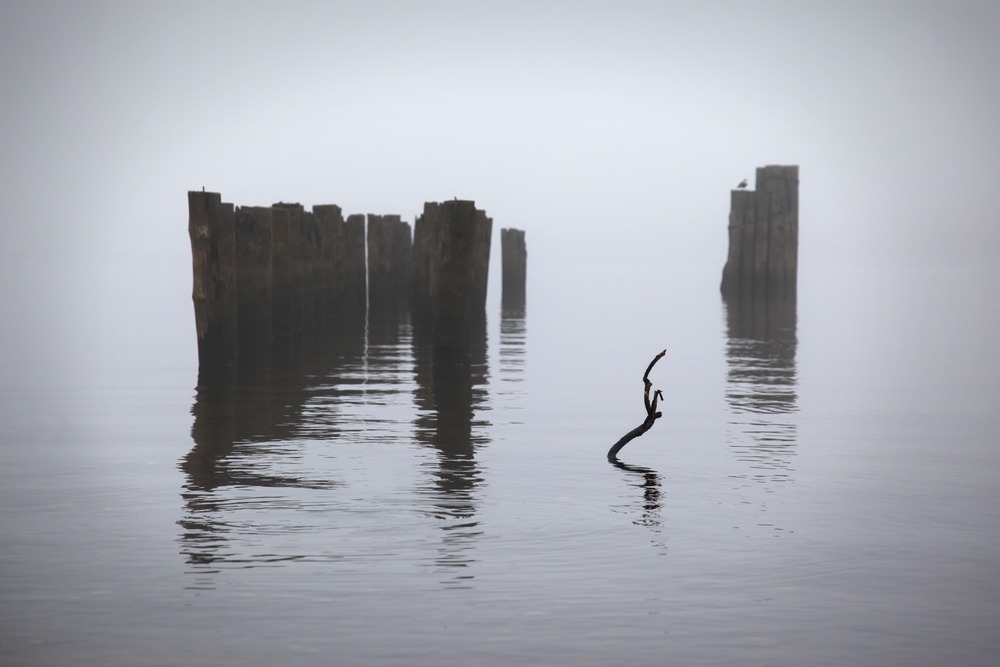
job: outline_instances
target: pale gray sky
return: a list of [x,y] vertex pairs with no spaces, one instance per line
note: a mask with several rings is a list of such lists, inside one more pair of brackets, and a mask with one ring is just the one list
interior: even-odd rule
[[678,259],[724,263],[730,188],[764,164],[801,165],[801,261],[1000,260],[1000,218],[994,200],[1000,177],[1000,10],[998,2],[357,2],[2,2],[0,6],[0,133],[3,257],[24,263],[52,256],[84,262],[74,280],[111,280],[122,271],[156,266],[156,279],[191,289],[185,191],[204,186],[236,204],[268,204],[279,200],[339,204],[348,212],[398,213],[411,220],[427,199],[472,198],[502,226],[526,228],[532,267],[565,258]]

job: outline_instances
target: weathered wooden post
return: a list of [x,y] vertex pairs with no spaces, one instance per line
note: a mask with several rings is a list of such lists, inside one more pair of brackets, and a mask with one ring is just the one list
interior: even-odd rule
[[348,216],[344,226],[343,247],[341,267],[341,273],[344,286],[342,312],[344,317],[351,321],[364,322],[366,314],[367,297],[366,292],[365,214],[353,214]]
[[501,297],[502,309],[525,304],[526,280],[526,260],[527,256],[524,231],[511,228],[501,229],[502,273],[502,293]]
[[365,228],[363,215],[352,215],[345,222],[340,205],[313,205],[312,214],[317,224],[319,243],[319,268],[314,278],[321,293],[319,300],[321,322],[331,326],[364,324],[366,302],[365,263]]
[[296,204],[299,218],[300,240],[299,257],[301,262],[302,282],[301,287],[302,309],[302,328],[305,333],[312,333],[317,329],[320,316],[320,307],[322,284],[320,276],[321,272],[321,264],[322,240],[320,234],[320,225],[312,212],[306,211],[300,205]]
[[239,347],[244,356],[255,347],[272,339],[273,326],[272,319],[272,209],[263,207],[241,207],[235,210],[236,267]]
[[464,347],[473,331],[484,323],[492,223],[492,219],[476,208],[474,201],[452,200],[441,203],[426,203],[423,215],[416,221],[413,249],[413,313],[415,322],[431,327],[436,344],[445,347]]
[[236,251],[233,204],[221,203],[220,193],[188,191],[189,233],[192,250],[193,280],[192,296],[194,305],[200,365],[204,368],[215,366],[225,367],[231,365],[237,353],[237,321]]
[[281,307],[286,316],[282,324],[282,328],[286,334],[292,334],[297,337],[310,327],[315,315],[312,305],[309,282],[313,269],[313,260],[311,248],[315,241],[306,212],[300,204],[280,202],[272,205],[271,210],[288,212],[281,217],[281,224],[286,227],[281,233],[281,244],[287,240],[287,254],[281,258],[282,279],[286,284],[285,302]]
[[313,205],[312,211],[320,230],[321,244],[321,260],[323,267],[320,280],[325,294],[323,306],[324,318],[328,321],[334,321],[338,310],[344,298],[343,293],[345,289],[343,270],[345,234],[342,210],[338,205],[328,204],[326,205]]
[[399,215],[367,215],[368,289],[368,304],[369,316],[373,313],[386,314],[406,312],[410,275],[412,244],[409,224],[401,221]]
[[731,194],[731,208],[729,224],[729,253],[722,280],[721,290],[725,298],[757,296],[784,299],[794,298],[797,286],[798,210],[798,166],[782,166],[770,165],[756,169],[756,190],[733,190]]
[[289,209],[281,207],[273,207],[272,214],[272,329],[276,341],[287,342],[299,320],[298,303],[293,301],[293,296],[297,291],[293,284],[292,215]]

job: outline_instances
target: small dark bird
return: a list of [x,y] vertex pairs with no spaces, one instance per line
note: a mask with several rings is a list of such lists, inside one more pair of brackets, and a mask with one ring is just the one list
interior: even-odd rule
[[747,179],[743,179],[738,185],[738,189],[744,189],[746,188],[748,184]]

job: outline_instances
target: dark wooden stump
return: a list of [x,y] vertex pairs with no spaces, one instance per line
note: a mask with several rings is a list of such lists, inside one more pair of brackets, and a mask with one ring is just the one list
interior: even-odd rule
[[221,203],[221,194],[201,191],[188,191],[189,233],[192,250],[193,282],[192,296],[194,305],[198,345],[199,363],[205,367],[231,365],[237,353],[237,307],[236,252],[233,204]]
[[423,215],[417,220],[414,233],[412,273],[413,278],[412,309],[415,323],[433,330],[436,343],[446,347],[461,347],[466,345],[470,331],[476,330],[485,318],[492,220],[471,201],[453,200],[440,203],[426,203]]
[[368,270],[368,312],[384,315],[405,313],[408,303],[412,246],[410,224],[402,222],[399,215],[377,215],[369,214],[367,234]]
[[527,256],[524,230],[508,228],[501,231],[502,273],[502,290],[501,301],[504,307],[513,307],[517,305],[524,306],[526,291],[526,262]]
[[240,350],[245,353],[257,346],[271,341],[273,328],[272,319],[272,209],[263,207],[239,207],[235,213],[237,301],[238,307],[238,333]]

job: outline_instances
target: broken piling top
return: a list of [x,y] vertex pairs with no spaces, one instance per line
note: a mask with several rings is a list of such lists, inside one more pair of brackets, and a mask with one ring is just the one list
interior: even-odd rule
[[798,216],[798,166],[770,165],[756,169],[755,190],[734,189],[731,193],[731,208],[729,220],[729,253],[722,280],[721,291],[726,298],[755,296],[786,299],[795,298],[797,282]]

